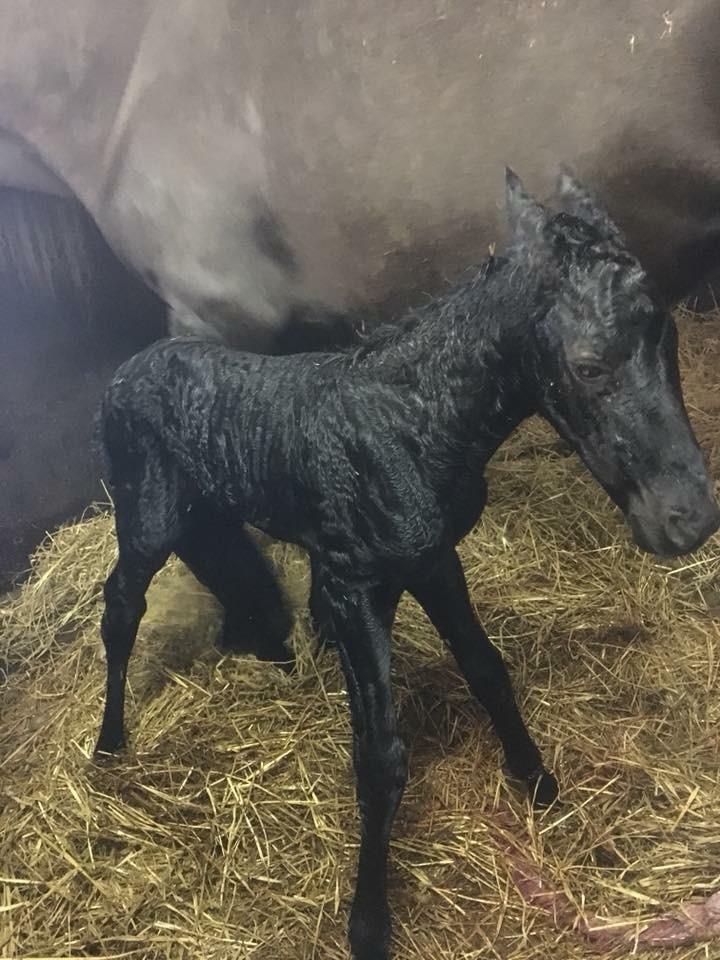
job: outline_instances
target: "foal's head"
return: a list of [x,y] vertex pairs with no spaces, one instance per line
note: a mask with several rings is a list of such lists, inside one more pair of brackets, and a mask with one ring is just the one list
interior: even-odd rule
[[685,412],[678,371],[677,334],[673,319],[652,292],[640,263],[627,250],[619,230],[592,198],[567,172],[561,175],[560,190],[568,213],[553,214],[530,197],[512,171],[507,173],[507,202],[513,237],[510,254],[520,269],[539,270],[543,281],[538,303],[550,304],[549,310],[540,309],[530,337],[529,374],[536,387],[539,410],[574,448],[626,516],[639,546],[653,553],[679,555],[698,548],[720,526],[720,514],[702,455]]

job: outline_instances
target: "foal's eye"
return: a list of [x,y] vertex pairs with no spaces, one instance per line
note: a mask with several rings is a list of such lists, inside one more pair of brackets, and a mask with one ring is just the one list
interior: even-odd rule
[[602,379],[606,376],[607,372],[605,368],[596,364],[586,362],[575,365],[575,372],[580,379],[587,382],[596,382]]

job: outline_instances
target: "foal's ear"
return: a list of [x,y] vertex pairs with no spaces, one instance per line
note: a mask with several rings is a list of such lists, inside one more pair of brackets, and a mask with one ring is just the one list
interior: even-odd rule
[[564,205],[569,213],[588,222],[601,232],[605,237],[624,245],[624,239],[620,230],[610,217],[608,213],[599,205],[591,192],[577,180],[570,168],[566,165],[561,165],[557,183],[557,192]]
[[537,243],[547,222],[547,216],[544,207],[530,196],[519,177],[510,168],[506,166],[506,208],[511,234],[512,244],[517,245],[523,245],[527,243]]

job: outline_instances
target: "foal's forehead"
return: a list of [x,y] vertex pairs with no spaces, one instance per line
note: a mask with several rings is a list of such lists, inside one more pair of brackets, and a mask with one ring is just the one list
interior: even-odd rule
[[647,277],[640,264],[628,255],[618,253],[581,257],[568,270],[568,279],[582,299],[592,301],[598,313],[607,315],[610,321],[618,311],[630,310],[639,317],[653,311],[654,307],[647,284]]
[[576,264],[569,274],[569,288],[566,303],[573,321],[565,325],[565,336],[577,344],[581,341],[594,350],[627,353],[646,345],[656,344],[661,337],[665,323],[665,313],[653,299],[648,289],[644,272],[637,262],[628,257],[623,259],[609,258]]

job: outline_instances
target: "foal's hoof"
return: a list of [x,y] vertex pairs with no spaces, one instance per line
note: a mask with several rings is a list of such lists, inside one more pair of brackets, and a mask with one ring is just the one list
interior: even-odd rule
[[118,754],[126,748],[126,742],[124,737],[120,739],[105,737],[101,735],[95,747],[93,755],[94,760],[100,762],[114,759]]
[[223,630],[217,638],[215,642],[215,647],[222,655],[241,655],[253,653],[254,649],[247,641],[247,639],[235,631],[228,632],[227,630]]
[[273,660],[279,652],[282,660],[288,659],[288,651],[285,645],[293,623],[282,612],[278,615],[259,618],[245,617],[241,619],[226,617],[221,631],[216,641],[216,646],[221,653],[234,655],[255,654],[262,659]]
[[215,646],[221,654],[232,655],[242,655],[255,653],[262,641],[262,626],[252,618],[248,617],[240,618],[225,616],[222,628],[215,642]]
[[333,650],[337,649],[337,645],[335,639],[330,635],[321,631],[315,630],[317,641],[317,652],[320,653],[326,650]]
[[544,808],[549,806],[557,800],[559,793],[559,786],[554,774],[548,771],[543,768],[536,774],[531,775],[527,780],[527,785],[528,791],[533,807],[539,809]]
[[254,655],[259,660],[274,663],[288,674],[292,673],[295,667],[295,658],[285,642],[286,631],[269,632],[263,635],[262,628],[258,628],[251,624],[245,624],[244,629],[240,629],[235,626],[231,627],[226,623],[216,642],[216,648],[222,655]]
[[258,659],[275,665],[289,675],[295,671],[296,665],[295,658],[286,650],[269,655],[261,654],[257,655]]
[[284,645],[277,649],[258,648],[244,644],[236,644],[223,642],[221,638],[217,640],[216,645],[217,650],[223,655],[230,655],[234,656],[243,655],[253,655],[260,661],[272,663],[290,675],[295,670],[295,659],[291,652]]

